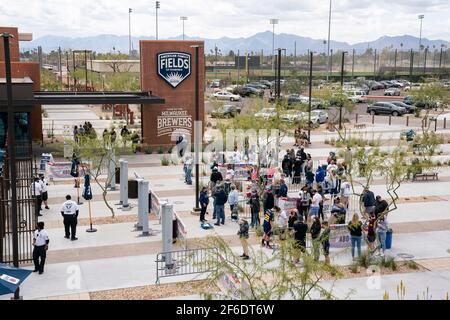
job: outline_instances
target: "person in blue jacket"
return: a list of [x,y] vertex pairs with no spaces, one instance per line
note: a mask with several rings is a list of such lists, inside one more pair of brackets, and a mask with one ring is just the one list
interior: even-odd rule
[[316,172],[315,179],[316,179],[316,183],[322,186],[323,188],[323,183],[325,179],[326,173],[326,172],[322,166],[319,166]]
[[205,218],[206,211],[209,203],[208,191],[207,187],[203,187],[201,191],[199,196],[199,200],[201,208],[200,217],[200,222],[204,222],[206,221]]
[[305,176],[307,183],[308,187],[312,187],[313,185],[315,176],[311,169],[307,169],[305,175]]
[[287,197],[288,192],[288,188],[286,184],[284,179],[281,179],[280,182],[280,187],[278,192],[278,196],[281,197]]

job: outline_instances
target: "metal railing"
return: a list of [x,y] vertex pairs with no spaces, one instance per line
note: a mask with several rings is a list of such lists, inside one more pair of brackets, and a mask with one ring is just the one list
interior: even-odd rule
[[[213,266],[209,265],[207,257],[211,255],[215,255],[218,256],[218,248],[198,248],[196,249],[190,249],[158,253],[156,259],[156,284],[159,284],[161,278],[205,273],[215,271]],[[169,264],[165,262],[169,260]]]

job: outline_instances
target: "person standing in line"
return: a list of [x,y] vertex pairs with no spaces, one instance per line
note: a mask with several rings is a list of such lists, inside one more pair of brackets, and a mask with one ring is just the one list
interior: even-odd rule
[[40,181],[42,192],[41,197],[42,195],[42,202],[44,203],[45,207],[45,209],[49,210],[50,209],[48,206],[48,182],[44,175],[43,173],[39,174]]
[[299,263],[301,253],[304,253],[306,250],[306,236],[308,228],[307,224],[303,222],[303,217],[299,217],[299,218],[294,224],[294,232],[295,248],[294,259],[294,263]]
[[361,248],[362,228],[362,224],[357,214],[355,213],[352,218],[348,225],[348,229],[350,233],[352,250],[351,251],[352,255],[352,259],[355,260],[355,247],[357,248],[358,254],[358,258],[362,257],[361,256]]
[[260,200],[257,192],[253,191],[250,197],[249,203],[251,210],[251,225],[250,223],[251,229],[260,225],[259,215],[260,209]]
[[125,124],[121,130],[120,134],[122,139],[124,149],[126,146],[126,144],[129,138],[130,134],[130,133],[126,125]]
[[33,254],[34,268],[33,272],[38,272],[39,274],[43,274],[46,257],[46,253],[48,249],[49,239],[48,233],[44,228],[44,222],[37,222],[37,230],[35,230],[33,240]]
[[200,217],[200,222],[205,222],[205,216],[209,202],[208,191],[207,187],[203,186],[199,196],[199,201],[201,206]]
[[309,216],[310,216],[312,220],[313,218],[318,216],[319,215],[320,203],[323,200],[321,195],[316,191],[318,190],[313,189],[312,192],[313,195],[311,205],[309,212]]
[[312,188],[314,183],[315,176],[312,170],[311,170],[307,167],[305,167],[305,176],[306,182],[308,186],[308,187]]
[[114,125],[111,129],[110,134],[110,144],[113,145],[114,145],[115,142],[117,138],[117,134]]
[[380,241],[380,243],[382,251],[382,256],[384,256],[386,248],[386,237],[388,229],[388,223],[386,219],[385,220],[385,216],[381,215],[378,219],[376,223],[376,229],[379,241]]
[[78,208],[77,203],[72,200],[70,195],[66,195],[66,202],[63,203],[61,210],[61,215],[63,216],[64,220],[63,219],[65,230],[65,238],[68,239],[70,238],[72,241],[79,240],[76,237],[76,233],[77,219],[79,212]]
[[281,240],[285,240],[286,238],[286,231],[288,223],[288,218],[287,214],[285,210],[279,210],[281,209],[277,207],[278,209],[277,211],[278,215],[277,220],[279,235],[279,239]]
[[376,217],[378,218],[378,216],[383,214],[388,210],[389,206],[388,202],[386,200],[382,199],[382,197],[378,195],[377,197],[376,195],[376,202],[374,212]]
[[312,223],[310,228],[310,232],[312,240],[313,256],[315,261],[319,261],[320,251],[320,243],[318,239],[320,235],[322,226],[321,225],[320,218],[317,216],[315,216]]
[[193,164],[193,160],[191,156],[187,156],[187,158],[185,162],[185,180],[187,185],[192,185],[192,174]]
[[73,136],[75,143],[78,143],[79,142],[78,135],[79,134],[78,127],[76,124],[73,129]]
[[278,197],[287,197],[288,193],[288,188],[286,184],[284,179],[281,179],[280,182],[280,188],[278,193]]
[[365,189],[364,187],[364,192],[362,197],[362,201],[364,206],[364,215],[367,220],[370,214],[370,213],[374,212],[376,203],[376,200],[373,192],[371,191],[366,187]]
[[341,186],[340,195],[341,203],[346,207],[344,208],[348,209],[349,203],[349,198],[351,194],[351,186],[349,182],[344,178],[342,183]]
[[367,238],[369,251],[371,254],[375,250],[376,232],[375,228],[377,219],[375,213],[371,213],[370,216],[370,218],[368,222],[367,231]]
[[330,264],[329,250],[330,246],[329,237],[330,239],[330,232],[331,232],[328,221],[323,221],[322,225],[324,229],[321,234],[319,238],[319,241],[322,245],[323,253],[325,258],[325,262],[326,264]]
[[293,164],[293,184],[300,184],[301,182],[302,163],[302,161],[300,157],[296,157]]
[[[272,210],[267,210],[264,214],[263,228],[264,234],[262,240],[262,246],[270,249],[274,249],[273,248],[270,244],[270,238],[272,234],[272,223],[274,219],[274,214]],[[277,206],[276,205],[273,210],[277,212],[281,210]]]
[[250,259],[249,254],[249,247],[248,243],[249,233],[249,225],[246,219],[241,219],[239,223],[239,230],[237,234],[238,234],[243,250],[243,254],[240,256],[245,260],[246,260]]
[[31,186],[31,194],[33,199],[36,199],[36,205],[35,212],[37,217],[42,216],[41,212],[42,208],[42,186],[40,182],[40,179],[36,177],[33,182]]
[[238,204],[239,193],[238,192],[235,185],[231,185],[231,190],[228,196],[228,202],[230,206],[231,218],[236,221],[237,220]]
[[215,209],[217,220],[218,221],[214,224],[217,226],[224,225],[225,223],[225,219],[224,206],[227,201],[227,197],[225,191],[224,191],[222,186],[218,186],[217,190],[214,196],[216,200],[215,205]]
[[275,205],[275,201],[273,193],[271,187],[266,187],[265,190],[263,201],[263,210],[265,211],[269,209],[273,209],[274,205]]

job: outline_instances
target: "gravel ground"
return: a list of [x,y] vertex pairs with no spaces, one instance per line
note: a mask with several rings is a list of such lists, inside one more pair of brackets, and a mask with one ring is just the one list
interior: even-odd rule
[[91,300],[151,300],[171,297],[193,295],[201,294],[206,287],[207,292],[217,292],[218,288],[213,284],[211,284],[204,280],[199,281],[193,281],[176,283],[155,285],[144,286],[129,288],[93,292],[89,293]]

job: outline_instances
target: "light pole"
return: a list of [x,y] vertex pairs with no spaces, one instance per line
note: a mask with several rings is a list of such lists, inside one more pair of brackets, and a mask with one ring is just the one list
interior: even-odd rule
[[188,20],[188,17],[184,16],[181,16],[180,19],[182,21],[183,37],[183,42],[185,39],[185,21]]
[[156,35],[155,37],[157,41],[158,39],[158,9],[160,9],[160,1],[156,1],[155,5],[156,13]]
[[279,102],[281,94],[281,62],[282,52],[283,50],[286,51],[286,49],[279,48],[277,49],[278,53],[277,64],[278,65],[277,72],[277,79],[276,84],[277,82],[276,91],[276,96]]
[[194,211],[196,212],[200,211],[199,202],[199,150],[201,144],[202,138],[201,140],[202,134],[200,125],[199,104],[199,45],[193,45],[190,47],[195,48],[195,115],[194,136],[195,170],[195,206]]
[[331,75],[330,54],[330,40],[331,22],[331,16],[332,4],[332,0],[330,0],[329,5],[329,20],[328,31],[327,50],[327,64],[328,66],[327,81],[329,80],[329,76]]
[[312,81],[313,61],[313,53],[311,50],[310,54],[310,58],[309,81],[309,91],[308,110],[308,142],[311,142],[311,119],[312,99]]
[[[11,60],[10,55],[10,38],[13,38],[13,34],[5,33],[0,34],[3,39],[4,47],[5,69],[7,103],[7,134],[8,156],[9,160],[8,163],[10,178],[11,204],[11,209],[12,246],[13,264],[17,269],[19,266],[19,255],[18,222],[17,176],[16,168],[15,130],[16,126],[14,125],[15,121],[13,102],[12,85]],[[16,300],[20,299],[19,290],[18,287],[14,294],[14,299]]]
[[[341,92],[343,92],[344,74],[345,55],[347,52],[347,51],[343,51],[342,54],[341,71]],[[342,130],[342,101],[340,102],[339,111],[339,129]]]
[[280,19],[270,19],[270,23],[273,27],[272,42],[272,71],[275,70],[275,35],[275,25],[278,24],[279,20]]
[[129,8],[129,56],[131,56],[132,45],[131,36],[131,14],[132,10],[133,9]]

